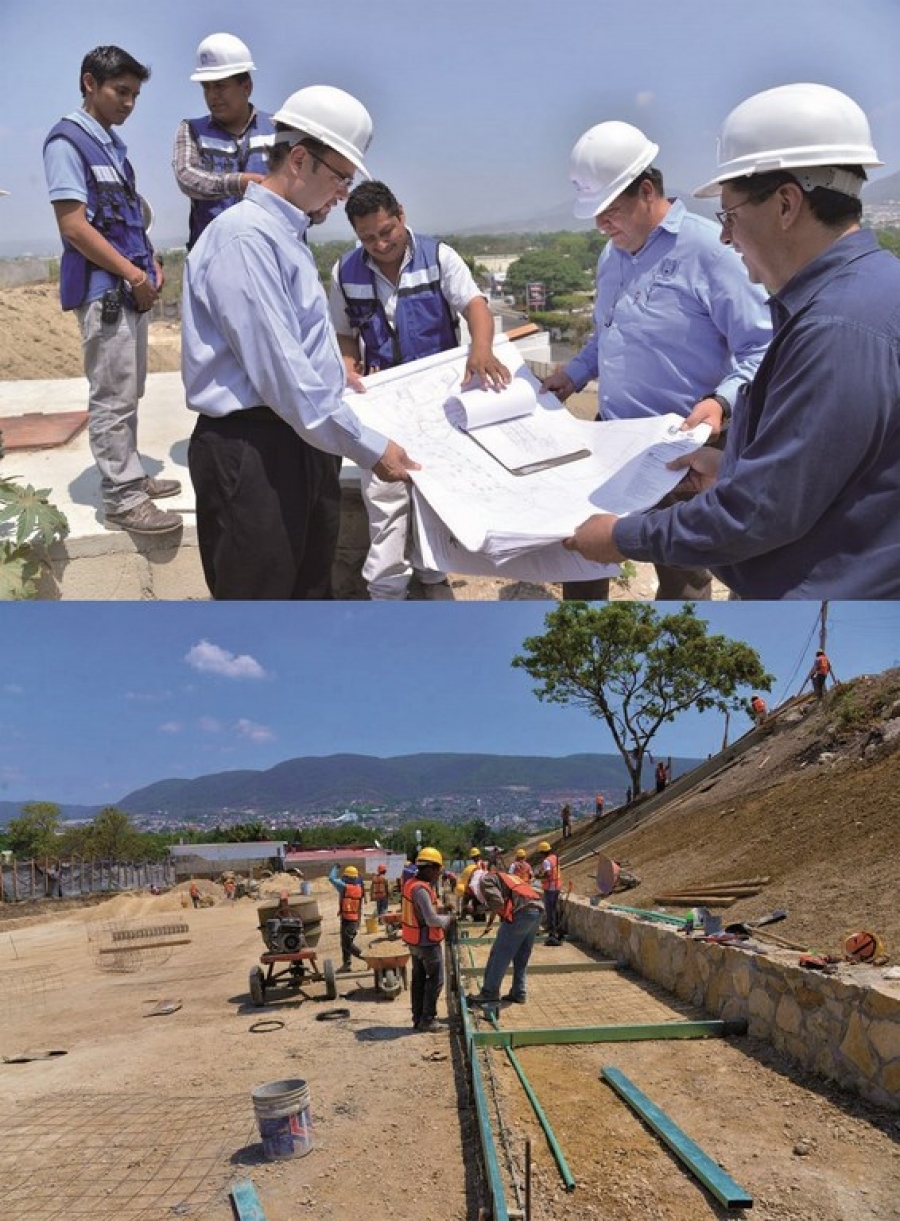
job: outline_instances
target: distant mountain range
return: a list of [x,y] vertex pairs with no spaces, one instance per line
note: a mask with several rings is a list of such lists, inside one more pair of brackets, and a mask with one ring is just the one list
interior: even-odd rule
[[[618,754],[581,754],[562,757],[548,757],[436,753],[382,758],[352,754],[294,758],[265,771],[247,770],[216,773],[192,779],[164,779],[105,804],[113,804],[134,817],[163,816],[175,820],[213,817],[226,809],[251,811],[257,815],[303,814],[321,810],[338,810],[355,803],[382,805],[421,801],[430,797],[490,800],[519,791],[536,799],[563,794],[592,794],[599,790],[619,800],[628,781]],[[92,818],[101,807],[61,806],[63,818]],[[0,802],[0,825],[21,814],[22,803]],[[680,774],[695,765],[699,760],[673,759],[674,770]]]

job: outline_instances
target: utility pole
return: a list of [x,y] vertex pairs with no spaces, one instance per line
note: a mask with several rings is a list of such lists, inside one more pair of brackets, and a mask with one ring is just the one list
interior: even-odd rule
[[827,617],[828,601],[822,601],[820,609],[820,618],[819,647],[823,652],[827,653],[826,645],[827,633]]

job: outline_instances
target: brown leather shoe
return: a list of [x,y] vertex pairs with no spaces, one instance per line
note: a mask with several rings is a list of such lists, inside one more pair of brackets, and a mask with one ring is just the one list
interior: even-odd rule
[[179,514],[158,509],[150,499],[146,499],[133,508],[123,511],[106,514],[105,523],[108,527],[137,534],[154,535],[167,533],[180,529],[184,522]]
[[158,499],[178,495],[182,489],[181,483],[175,480],[158,479],[148,476],[143,479],[140,487],[147,497]]

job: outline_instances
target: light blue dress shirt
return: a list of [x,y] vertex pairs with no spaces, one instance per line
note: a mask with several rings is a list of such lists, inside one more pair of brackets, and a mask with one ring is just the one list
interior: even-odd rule
[[772,328],[764,290],[750,282],[740,257],[719,241],[720,228],[712,222],[689,212],[678,199],[636,255],[607,243],[598,261],[594,330],[580,353],[564,369],[579,390],[590,380],[599,379],[599,414],[602,419],[629,419],[673,412],[686,417],[699,399],[719,393],[734,407],[740,386],[753,378],[771,338]]
[[188,406],[204,416],[219,417],[262,404],[276,412],[308,443],[321,450],[349,458],[366,469],[377,464],[389,439],[363,424],[341,398],[345,385],[345,371],[315,261],[304,239],[308,215],[268,189],[251,182],[242,201],[223,213],[204,231],[185,263],[182,313],[182,374]]

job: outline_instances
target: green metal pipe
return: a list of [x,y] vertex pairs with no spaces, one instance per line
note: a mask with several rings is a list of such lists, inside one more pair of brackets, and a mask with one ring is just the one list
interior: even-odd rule
[[475,1046],[519,1047],[524,1046],[695,1038],[714,1037],[746,1034],[747,1023],[739,1020],[733,1021],[710,1020],[662,1023],[607,1025],[595,1027],[537,1028],[475,1032],[472,1037]]
[[680,917],[654,911],[621,905],[609,905],[602,910],[633,914],[645,919],[674,925],[683,928],[689,921],[689,917]]
[[[505,1049],[508,1060],[514,1068],[544,1133],[552,1153],[556,1161],[567,1192],[572,1193],[576,1187],[576,1182],[570,1171],[564,1155],[551,1126],[527,1077],[512,1049],[507,1045]],[[496,1029],[496,1017],[492,1019]]]

